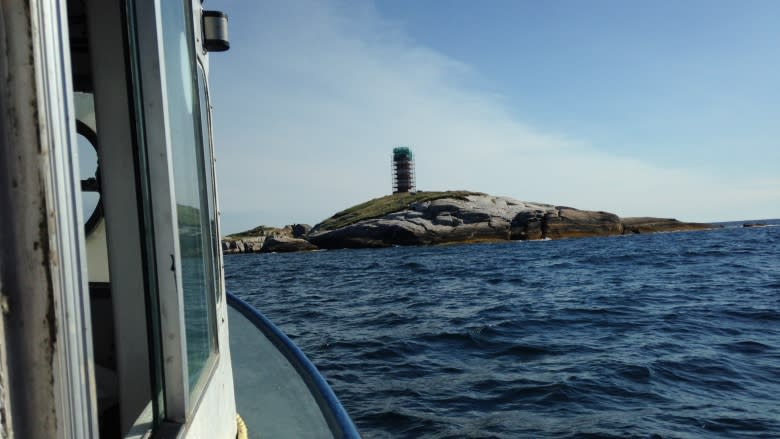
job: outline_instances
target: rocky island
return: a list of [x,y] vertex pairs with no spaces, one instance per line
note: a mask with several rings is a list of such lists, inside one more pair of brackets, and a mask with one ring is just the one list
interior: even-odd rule
[[680,222],[674,219],[644,217],[622,218],[610,212],[581,210],[571,207],[532,202],[468,191],[398,193],[371,200],[340,212],[311,228],[306,225],[293,225],[282,228],[260,227],[224,238],[222,245],[224,253],[297,251],[321,249],[358,248],[374,248],[401,245],[432,245],[458,243],[495,242],[517,240],[558,239],[658,232],[698,230],[712,228],[709,224]]

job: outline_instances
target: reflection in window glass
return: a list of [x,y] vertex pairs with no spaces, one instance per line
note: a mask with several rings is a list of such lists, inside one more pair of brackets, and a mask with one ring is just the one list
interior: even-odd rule
[[144,109],[144,103],[141,87],[141,58],[139,44],[140,33],[145,31],[138,26],[135,15],[136,5],[134,0],[127,0],[126,9],[127,29],[127,53],[129,64],[128,74],[132,83],[130,94],[132,102],[133,125],[135,144],[136,163],[138,167],[138,182],[139,220],[142,237],[141,245],[149,348],[151,397],[153,419],[151,431],[156,432],[165,418],[165,390],[164,392],[162,334],[160,316],[158,283],[156,270],[155,235],[152,202],[152,188],[147,150]]
[[79,133],[77,139],[80,174],[82,206],[82,218],[86,222],[90,219],[97,207],[98,202],[100,198],[99,188],[97,180],[97,151],[90,141],[83,135]]
[[[213,167],[210,173],[208,168],[206,171],[206,184],[208,201],[210,201],[208,214],[210,237],[207,241],[209,242],[213,265],[212,272],[218,273],[218,267],[220,259],[219,253],[221,250],[217,244],[220,240],[216,220],[216,198],[214,190],[214,186]],[[202,67],[198,64],[198,84],[199,100],[201,112],[201,125],[202,137],[204,144],[204,162],[210,164],[213,156],[212,149],[210,127],[210,109],[207,91],[207,85]],[[221,297],[221,283],[218,276],[215,276],[213,286],[216,299],[218,302]]]
[[166,1],[161,3],[164,34],[165,72],[167,92],[169,123],[172,146],[175,193],[178,221],[186,334],[186,340],[190,393],[200,377],[210,355],[216,348],[213,286],[215,276],[210,228],[211,202],[209,195],[210,178],[205,175],[204,148],[200,125],[200,114],[197,88],[194,78],[194,53],[190,44],[189,17],[186,12],[189,1]]
[[85,224],[86,236],[90,235],[100,215],[98,204],[100,200],[97,143],[97,136],[95,130],[94,97],[92,93],[74,92],[73,96],[75,105],[78,154],[80,175],[79,176],[81,192],[82,210],[82,217]]

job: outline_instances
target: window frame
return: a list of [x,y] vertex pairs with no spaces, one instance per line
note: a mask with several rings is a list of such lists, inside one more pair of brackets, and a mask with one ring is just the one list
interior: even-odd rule
[[7,1],[0,13],[0,28],[4,34],[0,43],[0,67],[6,76],[0,90],[3,97],[0,103],[0,225],[2,229],[0,251],[0,282],[3,294],[0,318],[0,401],[4,414],[0,433],[24,437],[94,437],[98,435],[85,252],[78,175],[77,145],[72,91],[67,14],[63,2],[42,0],[37,2]]
[[[134,14],[137,28],[135,34],[140,59],[138,63],[142,93],[143,120],[136,122],[144,124],[145,137],[148,159],[147,167],[154,190],[152,206],[155,240],[155,254],[159,301],[162,350],[165,361],[163,365],[165,414],[165,420],[185,425],[192,420],[205,399],[217,399],[218,386],[210,386],[220,366],[229,368],[229,361],[222,361],[226,330],[222,298],[208,301],[214,312],[215,346],[191,390],[189,384],[181,256],[174,182],[172,141],[169,117],[161,9],[161,0],[139,1],[128,0],[129,12]],[[193,50],[192,73],[197,91],[198,70],[201,66],[200,33],[199,19],[201,10],[199,2],[186,2],[187,16],[194,24],[186,23],[192,32],[190,43]],[[209,291],[210,296],[223,294],[222,283],[221,255],[214,263],[216,280],[219,285],[218,292]],[[202,139],[202,154],[209,159],[208,166],[213,163],[209,125],[209,138]],[[209,109],[201,109],[197,94],[193,100],[194,108],[202,114],[205,110],[210,121]],[[218,228],[216,200],[208,198],[207,202],[213,205],[214,221]],[[209,193],[217,194],[212,171],[206,167],[207,172],[212,172]],[[197,136],[202,136],[200,113],[196,120]],[[227,369],[220,373],[229,375],[232,385],[232,374]],[[233,407],[233,402],[221,401],[229,407]],[[228,395],[232,399],[232,388]],[[203,236],[210,240],[212,236]]]
[[136,122],[144,124],[148,156],[155,160],[148,160],[149,179],[154,183],[155,192],[152,204],[155,239],[155,253],[159,300],[163,357],[167,360],[163,363],[165,415],[166,419],[179,423],[185,423],[189,409],[187,365],[183,299],[178,229],[175,219],[177,214],[174,189],[172,155],[168,117],[168,107],[161,30],[160,5],[158,1],[148,2],[129,2],[136,15],[138,52],[143,61],[139,60],[140,80],[144,87],[142,102],[144,118]]

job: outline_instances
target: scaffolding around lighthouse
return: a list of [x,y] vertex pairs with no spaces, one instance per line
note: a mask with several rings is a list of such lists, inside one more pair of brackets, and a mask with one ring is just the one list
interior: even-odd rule
[[415,171],[413,154],[410,148],[406,147],[397,147],[393,149],[392,160],[393,193],[406,193],[415,191]]

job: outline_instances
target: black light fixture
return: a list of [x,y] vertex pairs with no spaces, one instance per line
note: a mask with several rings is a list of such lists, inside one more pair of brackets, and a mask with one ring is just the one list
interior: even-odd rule
[[203,11],[202,16],[203,37],[204,41],[203,46],[206,51],[211,52],[216,52],[227,51],[230,46],[228,35],[228,18],[226,14],[220,11]]

